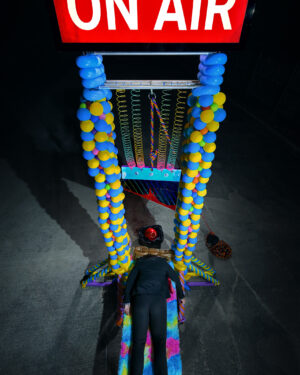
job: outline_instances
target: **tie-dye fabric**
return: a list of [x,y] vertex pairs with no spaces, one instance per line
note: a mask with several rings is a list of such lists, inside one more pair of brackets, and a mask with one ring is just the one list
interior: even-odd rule
[[[178,319],[177,300],[175,283],[169,279],[170,293],[170,298],[167,299],[167,353],[168,375],[182,375],[182,366],[180,352],[180,345],[178,323]],[[120,354],[118,375],[129,375],[130,352],[131,332],[131,315],[124,314],[121,348]],[[150,332],[148,328],[144,356],[144,368],[143,375],[153,375],[152,362],[153,358],[152,354],[151,337]]]

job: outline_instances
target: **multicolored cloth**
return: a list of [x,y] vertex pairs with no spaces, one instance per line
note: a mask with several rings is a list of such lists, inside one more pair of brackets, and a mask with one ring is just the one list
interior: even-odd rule
[[[170,297],[167,301],[167,353],[168,375],[182,375],[182,366],[180,352],[180,344],[178,324],[178,313],[177,304],[176,287],[174,282],[169,279]],[[131,315],[124,314],[121,348],[120,354],[118,375],[129,375],[130,352],[131,336]],[[144,368],[143,375],[153,375],[152,361],[153,361],[150,329],[148,329],[144,355]]]

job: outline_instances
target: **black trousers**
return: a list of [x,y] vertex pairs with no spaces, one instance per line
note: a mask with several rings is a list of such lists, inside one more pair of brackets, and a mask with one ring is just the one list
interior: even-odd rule
[[144,366],[144,351],[146,340],[148,326],[149,326],[151,334],[154,353],[153,364],[154,375],[168,375],[166,349],[167,321],[167,305],[166,298],[161,296],[146,294],[133,296],[131,301],[132,323],[132,347],[131,352],[130,375],[142,375]]

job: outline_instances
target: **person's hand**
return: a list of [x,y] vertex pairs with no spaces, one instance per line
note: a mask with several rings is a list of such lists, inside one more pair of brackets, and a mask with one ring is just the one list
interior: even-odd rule
[[124,313],[127,315],[129,315],[130,307],[130,303],[126,303],[124,307]]
[[180,303],[185,304],[185,297],[181,299],[180,298]]

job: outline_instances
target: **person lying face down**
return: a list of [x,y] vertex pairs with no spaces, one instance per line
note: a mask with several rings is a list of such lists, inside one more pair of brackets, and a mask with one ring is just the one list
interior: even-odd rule
[[128,277],[124,294],[124,311],[127,315],[131,310],[132,321],[132,337],[130,367],[130,375],[142,375],[144,366],[144,352],[148,327],[150,328],[152,342],[154,355],[153,365],[154,375],[168,375],[166,348],[167,326],[167,300],[170,296],[168,277],[175,282],[177,295],[181,302],[185,302],[185,295],[182,288],[178,274],[168,263],[167,259],[158,254],[164,251],[143,247],[134,249],[146,254],[136,260],[136,262]]

